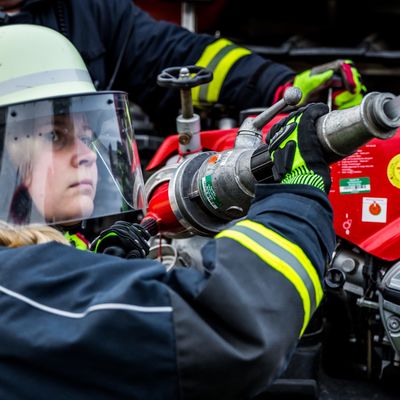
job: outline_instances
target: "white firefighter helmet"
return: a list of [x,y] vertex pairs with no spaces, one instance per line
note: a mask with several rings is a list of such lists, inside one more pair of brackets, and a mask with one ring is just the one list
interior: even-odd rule
[[61,34],[49,28],[34,25],[21,24],[0,27],[0,106],[62,95],[91,93],[96,91],[86,67],[80,55],[70,41]]
[[75,47],[62,35],[48,28],[30,25],[0,26],[0,219],[19,224],[41,223],[52,224],[70,224],[85,220],[135,212],[145,207],[144,185],[129,109],[127,93],[112,91],[104,92],[96,91],[83,61]]

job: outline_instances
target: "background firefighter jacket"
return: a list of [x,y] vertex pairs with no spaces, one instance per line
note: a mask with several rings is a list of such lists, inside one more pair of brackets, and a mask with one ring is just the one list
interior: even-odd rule
[[322,295],[321,281],[325,262],[333,250],[334,240],[330,206],[326,196],[317,189],[293,185],[258,186],[257,196],[250,209],[248,218],[222,232],[203,249],[205,273],[189,268],[175,269],[167,273],[159,262],[148,260],[125,260],[117,257],[80,251],[74,248],[54,243],[12,249],[0,248],[0,399],[46,399],[246,399],[261,391],[281,372]]
[[[116,72],[115,79],[111,89],[129,92],[131,100],[143,108],[164,135],[169,130],[175,131],[175,121],[179,108],[179,91],[159,87],[156,82],[157,75],[166,67],[197,64],[213,71],[214,79],[210,84],[193,93],[194,103],[213,103],[217,101],[243,109],[256,106],[266,106],[271,104],[276,88],[294,76],[294,72],[280,64],[274,63],[235,45],[224,39],[218,39],[209,35],[196,35],[174,24],[157,21],[127,0],[26,0],[21,13],[14,16],[0,18],[0,24],[27,23],[39,24],[59,31],[65,34],[79,50],[98,89],[105,90]],[[115,69],[122,52],[122,57],[119,69]]]

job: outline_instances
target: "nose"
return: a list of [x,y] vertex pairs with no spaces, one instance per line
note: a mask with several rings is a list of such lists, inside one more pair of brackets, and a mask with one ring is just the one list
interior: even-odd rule
[[94,162],[95,164],[98,155],[83,142],[77,138],[75,140],[74,151],[75,149],[74,154],[72,158],[72,165],[77,168],[77,167],[85,165],[90,167]]

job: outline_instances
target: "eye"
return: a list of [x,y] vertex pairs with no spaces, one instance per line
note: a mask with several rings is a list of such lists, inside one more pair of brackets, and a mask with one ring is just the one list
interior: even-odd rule
[[54,131],[50,131],[41,135],[50,142],[55,143],[59,142],[61,138],[61,136],[59,132]]
[[44,133],[41,135],[48,144],[52,145],[53,150],[58,150],[62,149],[66,146],[68,145],[68,135],[57,129],[54,129]]
[[92,148],[95,142],[95,138],[92,136],[84,135],[80,137],[79,136],[79,140],[88,147],[91,148]]

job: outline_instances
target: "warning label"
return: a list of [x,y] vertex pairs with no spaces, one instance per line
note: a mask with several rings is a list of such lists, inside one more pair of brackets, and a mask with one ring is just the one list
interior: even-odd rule
[[400,154],[398,154],[390,160],[387,170],[388,178],[392,185],[398,188],[400,188]]
[[201,183],[201,188],[202,192],[211,206],[215,209],[221,208],[222,204],[222,203],[218,197],[213,187],[212,182],[212,178],[210,175],[206,175],[208,176],[202,178]]
[[367,169],[369,170],[375,168],[375,163],[372,155],[370,150],[372,147],[376,147],[376,144],[368,144],[362,149],[357,150],[357,152],[350,156],[344,159],[338,163],[340,166],[342,174],[351,175],[363,173],[365,174]]
[[348,194],[367,193],[371,191],[370,178],[368,177],[364,177],[362,178],[358,178],[340,179],[339,184],[340,193],[343,194]]
[[373,222],[386,223],[387,219],[387,198],[363,198],[362,211],[362,222]]

